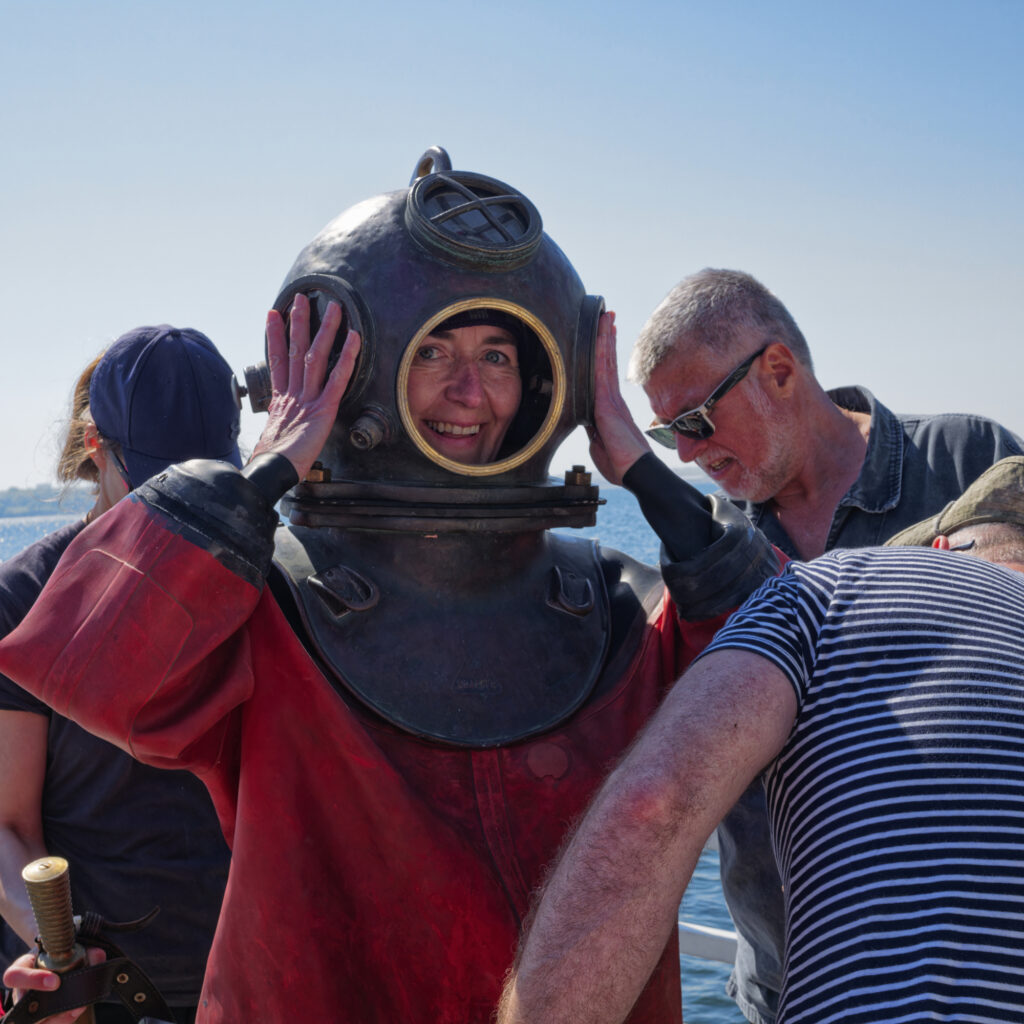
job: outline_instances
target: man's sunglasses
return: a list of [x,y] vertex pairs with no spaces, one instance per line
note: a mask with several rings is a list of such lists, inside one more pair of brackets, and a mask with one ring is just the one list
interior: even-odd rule
[[714,434],[715,426],[710,417],[713,407],[746,376],[754,361],[765,352],[770,342],[755,352],[734,369],[714,390],[702,404],[695,408],[680,414],[669,423],[653,425],[645,431],[646,435],[665,447],[675,448],[675,433],[692,440],[705,440]]

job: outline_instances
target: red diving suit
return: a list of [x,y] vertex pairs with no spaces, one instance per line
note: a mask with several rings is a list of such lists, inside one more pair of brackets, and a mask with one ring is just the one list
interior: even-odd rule
[[[153,765],[193,770],[208,786],[233,853],[229,881],[204,983],[198,1019],[203,1022],[318,1020],[452,1024],[490,1020],[516,945],[528,901],[570,827],[615,759],[650,715],[663,691],[709,639],[718,620],[681,626],[656,574],[611,551],[596,555],[612,614],[624,598],[633,611],[621,618],[596,688],[579,708],[543,735],[480,750],[449,746],[394,727],[352,694],[303,636],[301,608],[267,586],[276,514],[244,476],[222,464],[186,463],[141,488],[77,537],[23,624],[0,645],[0,670],[67,716]],[[677,951],[674,936],[629,1021],[662,1024],[681,1020]]]

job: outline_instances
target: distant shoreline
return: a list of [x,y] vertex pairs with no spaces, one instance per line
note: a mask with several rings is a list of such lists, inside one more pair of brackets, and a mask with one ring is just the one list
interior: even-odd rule
[[94,504],[95,497],[89,488],[78,486],[67,488],[59,488],[50,484],[41,484],[30,488],[9,488],[0,490],[0,519],[36,516],[84,515]]
[[[81,484],[67,488],[59,488],[51,484],[40,484],[32,487],[0,489],[0,519],[37,516],[83,515],[94,505],[95,497],[90,488]],[[702,492],[706,493],[716,489],[715,485],[704,475],[691,467],[672,468],[675,473]],[[602,479],[596,471],[591,470],[593,482],[605,491],[618,488]],[[551,475],[556,480],[559,475],[552,468]]]

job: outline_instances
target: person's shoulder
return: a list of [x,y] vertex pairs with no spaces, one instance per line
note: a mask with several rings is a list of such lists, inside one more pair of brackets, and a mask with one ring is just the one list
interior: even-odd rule
[[36,541],[22,551],[0,563],[0,631],[5,633],[17,623],[45,585],[60,558],[71,542],[84,527],[84,520],[79,520],[50,533]]
[[909,434],[916,432],[962,436],[976,436],[999,437],[1024,449],[1024,440],[994,419],[978,414],[966,412],[923,413],[894,411],[884,404],[868,389],[862,385],[852,385],[830,389],[827,393],[833,403],[846,410],[870,413],[873,418],[894,418]]
[[953,412],[932,414],[908,413],[897,413],[897,418],[906,431],[916,437],[927,435],[947,436],[955,440],[971,438],[997,440],[1014,450],[1007,454],[1024,454],[1024,441],[1016,434],[995,420],[978,414]]
[[[840,581],[845,585],[864,579],[917,579],[922,581],[948,577],[953,578],[987,574],[993,571],[1004,571],[985,559],[960,555],[926,546],[885,546],[843,549],[835,549],[806,563],[792,563],[786,568],[800,579],[826,579]],[[1017,573],[1021,580],[1024,585],[1024,575]]]
[[879,545],[854,548],[835,548],[805,563],[792,563],[798,572],[801,566],[808,567],[834,565],[847,569],[855,569],[866,566],[881,565],[904,561],[913,561],[921,557],[929,557],[935,549],[921,546],[885,546]]
[[900,573],[917,571],[931,564],[930,559],[934,559],[934,549],[921,547],[877,547],[836,548],[806,562],[794,561],[788,564],[783,575],[789,574],[799,582],[810,585],[835,584],[869,574],[884,572]]

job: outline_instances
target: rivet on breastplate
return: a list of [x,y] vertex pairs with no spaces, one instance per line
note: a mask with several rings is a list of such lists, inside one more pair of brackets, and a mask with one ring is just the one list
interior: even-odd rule
[[566,775],[570,766],[570,758],[568,753],[561,747],[553,743],[543,742],[531,747],[527,756],[527,766],[535,777],[540,778],[548,777],[557,780]]
[[353,570],[341,564],[309,576],[309,585],[334,615],[339,616],[351,611],[365,611],[375,606],[380,598],[377,586]]
[[557,566],[552,567],[547,602],[549,606],[579,617],[585,616],[593,610],[595,602],[594,590],[590,580],[577,574],[571,570]]

